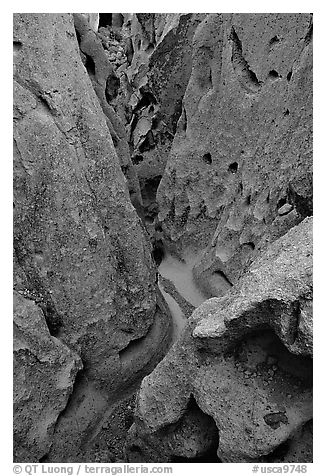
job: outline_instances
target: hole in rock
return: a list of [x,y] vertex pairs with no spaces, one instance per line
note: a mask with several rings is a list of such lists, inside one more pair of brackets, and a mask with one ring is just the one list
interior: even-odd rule
[[142,155],[136,155],[131,157],[132,161],[133,164],[137,165],[142,162],[144,158],[143,157]]
[[39,459],[39,463],[44,463],[49,462],[49,455],[48,453],[46,454]]
[[288,116],[290,113],[288,108],[284,113],[284,116]]
[[205,153],[203,156],[203,160],[205,163],[210,165],[211,163],[212,165],[212,158],[210,153]]
[[234,162],[230,164],[228,168],[229,171],[233,174],[237,173],[238,169],[238,163],[236,162]]
[[111,134],[113,144],[115,148],[118,146],[119,141],[118,137],[114,134]]
[[21,41],[17,40],[14,40],[13,43],[13,48],[14,52],[17,52],[21,50],[22,46],[23,46]]
[[248,195],[246,198],[246,204],[249,205],[250,205],[251,201],[251,195]]
[[141,88],[140,87],[140,91],[142,95],[142,96],[140,100],[137,104],[134,110],[134,112],[136,112],[151,105],[152,104],[156,104],[157,102],[155,96],[149,91],[145,91]]
[[50,112],[52,111],[49,103],[46,97],[41,95],[39,96],[38,96],[40,101],[46,110]]
[[99,13],[99,28],[101,27],[105,27],[105,28],[112,25],[112,13]]
[[273,70],[271,70],[268,75],[268,76],[271,80],[275,80],[281,77],[278,73],[277,71]]
[[187,116],[185,108],[183,106],[182,113],[182,117],[181,115],[180,119],[182,126],[182,130],[185,131],[187,130]]
[[95,63],[91,56],[87,55],[84,56],[86,56],[86,60],[85,65],[87,72],[92,75],[95,76],[96,70]]
[[153,216],[149,215],[148,214],[145,218],[145,222],[150,224],[154,223],[155,218]]
[[281,208],[286,202],[287,204],[287,198],[284,198],[284,197],[280,199],[279,200],[277,203],[277,209]]
[[244,243],[244,246],[247,246],[253,250],[255,249],[255,244],[252,242],[248,242]]
[[[283,397],[285,403],[289,395],[297,394],[311,387],[313,375],[312,371],[313,367],[313,362],[311,358],[291,353],[272,329],[265,324],[265,328],[257,329],[244,337],[239,344],[234,350],[235,364],[239,363],[243,366],[241,371],[248,371],[259,376],[260,385],[265,386],[264,382],[269,382],[272,386],[276,387]],[[259,320],[259,316],[273,316],[281,315],[283,311],[282,303],[273,300],[264,302],[254,310],[248,311],[248,319],[252,320],[254,318]],[[281,415],[272,415],[287,409],[272,409],[267,406],[264,415],[270,415],[265,418],[272,424],[279,424],[276,422],[286,419]]]
[[275,45],[275,44],[280,42],[280,38],[276,35],[269,41],[269,45],[271,46]]
[[55,337],[58,335],[63,324],[62,318],[58,313],[55,308],[53,303],[49,301],[47,302],[38,302],[36,301],[39,306],[42,310],[49,330],[50,334],[54,336]]
[[287,80],[290,81],[292,77],[292,71],[290,71],[287,75]]
[[178,454],[172,455],[171,462],[221,462],[217,456],[217,451],[219,443],[219,433],[213,418],[202,411],[198,405],[192,394],[188,403],[186,412],[176,424],[172,424],[167,430],[168,435],[177,441],[179,440],[184,441],[183,446],[188,449],[186,457],[179,453],[180,449],[177,447]]
[[152,252],[153,258],[157,266],[161,266],[160,265],[164,258],[165,253],[164,252],[164,248],[163,243],[161,240],[157,240],[154,244],[153,246],[153,250]]
[[154,49],[154,45],[151,43],[150,42],[146,49],[146,51],[149,55],[150,54],[152,53]]

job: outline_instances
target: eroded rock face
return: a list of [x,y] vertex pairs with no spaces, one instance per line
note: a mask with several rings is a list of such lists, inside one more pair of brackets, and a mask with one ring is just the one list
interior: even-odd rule
[[[289,462],[299,451],[300,429],[312,419],[312,314],[311,310],[312,266],[312,219],[308,218],[270,246],[265,255],[254,262],[237,286],[222,298],[212,298],[197,308],[190,319],[183,336],[151,374],[143,380],[138,399],[135,424],[131,432],[128,453],[130,461],[139,460],[139,454],[148,455],[149,447],[160,446],[163,434],[170,441],[174,441],[174,430],[170,433],[171,424],[178,428],[177,422],[182,420],[192,395],[203,413],[213,418],[218,429],[217,456],[224,462],[268,461],[280,454],[278,448],[286,443],[285,461]],[[176,454],[171,445],[167,460],[172,461]],[[132,446],[136,434],[137,458]],[[157,454],[152,456],[152,461],[159,461]],[[306,449],[312,443],[305,441]],[[199,424],[194,432],[201,431]]]
[[[122,440],[131,424],[131,407],[123,402],[133,401],[141,379],[160,363],[142,383],[126,448],[126,460],[137,462],[193,462],[312,461],[312,179],[312,17],[308,14],[14,14],[14,201],[15,375],[15,457],[17,461],[73,462],[121,460]],[[193,253],[193,276],[202,295],[213,297],[195,309],[168,278],[158,279],[151,254],[158,266],[167,253],[181,257]],[[172,330],[170,313],[156,282],[177,302],[189,321],[181,337],[168,352]]]
[[183,110],[166,168],[158,190],[159,215],[167,239],[182,247],[192,243],[201,249],[208,245],[195,273],[203,289],[216,296],[211,279],[215,271],[220,271],[234,284],[266,243],[273,241],[312,212],[312,19],[309,14],[209,14],[198,26],[193,39],[192,70],[183,102]]
[[64,409],[72,390],[77,372],[83,367],[79,356],[56,338],[50,335],[42,310],[31,300],[27,299],[15,291],[14,296],[14,457],[17,462],[36,462],[48,452],[52,441],[54,429],[59,415]]
[[15,72],[15,95],[14,126],[15,249],[17,260],[27,279],[20,281],[19,290],[28,289],[30,294],[39,294],[50,307],[48,321],[55,320],[55,333],[64,342],[79,353],[87,367],[88,376],[109,392],[113,392],[122,381],[129,378],[130,370],[123,370],[118,353],[132,341],[145,335],[154,321],[157,310],[155,276],[149,246],[143,234],[141,223],[130,201],[128,191],[104,116],[86,70],[81,62],[72,16],[55,14],[17,14],[14,18]]
[[[121,88],[119,97],[112,102],[127,130],[132,162],[140,181],[143,201],[145,219],[153,221],[157,215],[156,191],[163,173],[181,112],[181,104],[191,72],[192,37],[204,14],[140,14],[123,14],[123,21],[119,27],[112,26],[107,29],[99,28],[99,35],[109,56],[114,63],[116,75],[119,77]],[[121,57],[121,46],[125,54],[125,62]]]
[[86,18],[83,14],[73,13],[74,20],[74,24],[79,42],[82,59],[86,68],[103,111],[106,117],[106,121],[118,156],[121,164],[121,168],[127,180],[128,187],[131,200],[136,209],[140,212],[142,202],[138,178],[136,171],[131,161],[126,131],[124,126],[111,104],[113,100],[117,97],[120,85],[120,81],[103,47],[101,39],[92,28],[91,19]]

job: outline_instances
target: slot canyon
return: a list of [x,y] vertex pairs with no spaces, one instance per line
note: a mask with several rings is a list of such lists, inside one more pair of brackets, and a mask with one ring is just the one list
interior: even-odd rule
[[14,461],[38,463],[96,462],[100,463],[257,462],[312,463],[312,360],[312,247],[313,210],[312,197],[312,14],[302,13],[160,13],[15,13],[13,20],[14,105],[13,119],[14,255]]

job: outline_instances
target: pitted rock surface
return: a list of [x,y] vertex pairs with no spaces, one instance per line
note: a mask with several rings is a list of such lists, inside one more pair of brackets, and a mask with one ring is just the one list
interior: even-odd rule
[[[312,219],[308,218],[271,245],[266,254],[254,262],[242,279],[225,297],[210,299],[195,310],[183,335],[153,372],[143,380],[139,395],[134,428],[130,432],[130,446],[136,434],[138,454],[148,455],[148,447],[161,446],[161,434],[169,434],[171,425],[176,425],[185,414],[189,400],[192,396],[203,413],[213,418],[218,430],[217,457],[224,462],[237,462],[268,461],[268,456],[284,444],[296,438],[303,425],[312,419],[312,316],[311,307],[312,235]],[[177,455],[171,446],[167,460],[172,460]],[[129,459],[134,462],[135,452],[130,448]],[[158,456],[152,453],[152,461],[159,461]]]

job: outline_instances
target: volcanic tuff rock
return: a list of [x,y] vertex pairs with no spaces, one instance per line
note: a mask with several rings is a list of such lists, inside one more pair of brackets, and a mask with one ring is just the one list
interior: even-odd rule
[[117,96],[120,84],[119,78],[116,75],[114,69],[107,56],[99,37],[93,30],[88,20],[81,14],[73,14],[75,27],[83,61],[93,85],[103,111],[106,117],[106,121],[123,171],[126,177],[131,200],[136,209],[140,210],[142,202],[138,178],[135,170],[131,162],[125,127],[114,110],[111,104],[112,100]]
[[[156,319],[162,322],[161,333],[156,334],[155,347],[165,349],[168,344],[169,320],[165,307],[161,312],[157,301],[158,289],[155,283],[155,271],[151,258],[149,242],[145,238],[142,225],[130,201],[126,181],[122,173],[105,117],[81,59],[72,16],[68,14],[14,14],[14,205],[15,284],[18,291],[41,305],[51,332],[82,357],[87,377],[98,387],[105,389],[107,397],[129,382],[133,374],[133,359],[122,363],[119,355],[132,341],[147,335]],[[142,363],[148,366],[152,358],[157,358],[157,349],[150,347],[151,351],[142,356]]]
[[[137,462],[246,461],[312,461],[312,141],[312,14],[74,14],[14,14],[14,146],[15,460],[37,462],[115,461],[123,452],[122,442],[131,423],[131,406],[140,382],[166,354],[171,340],[171,315],[156,282],[178,302],[188,320],[182,335],[151,374],[143,380],[136,402],[136,411],[126,447],[126,460]],[[152,254],[158,265],[167,253],[180,257],[193,251],[193,276],[203,295],[212,297],[195,310],[180,294],[175,283],[155,273],[149,237],[154,245]]]
[[[166,237],[182,247],[190,243],[202,249],[207,244],[205,252],[195,271],[199,284],[214,297],[215,291],[211,282],[212,275],[218,271],[224,273],[231,283],[235,283],[250,264],[258,251],[312,213],[312,17],[308,14],[210,14],[200,23],[193,37],[192,70],[183,101],[183,110],[165,171],[158,190],[159,215]],[[281,213],[277,212],[286,203],[292,206]]]
[[[166,461],[172,461],[178,454],[171,443],[177,438],[178,430],[189,410],[189,402],[193,397],[201,412],[215,422],[218,432],[215,443],[218,457],[224,462],[268,461],[269,455],[275,451],[274,462],[279,448],[285,445],[298,457],[295,447],[299,440],[298,433],[312,418],[311,366],[312,338],[312,218],[308,218],[270,246],[266,254],[255,261],[238,284],[222,298],[212,298],[197,308],[190,319],[183,335],[152,373],[143,380],[138,399],[135,423],[130,432],[128,455],[130,461],[140,461],[141,457],[149,457],[151,461],[159,461],[160,455],[152,448],[160,448],[164,440],[166,449]],[[211,450],[212,444],[208,441],[202,452]],[[311,440],[303,450],[309,453],[311,446]],[[298,460],[306,461],[304,453]],[[199,424],[196,431],[204,431]]]
[[31,300],[23,297],[15,291],[14,296],[14,448],[15,456],[19,461],[36,462],[49,450],[52,440],[55,424],[60,413],[65,407],[72,390],[76,374],[82,367],[82,363],[78,355],[49,333],[42,310]]
[[130,124],[130,139],[133,146],[133,159],[136,164],[138,173],[141,179],[162,175],[181,112],[182,99],[190,76],[191,66],[192,37],[204,14],[138,14],[132,17],[131,32],[134,44],[134,54],[130,67],[126,70],[129,80],[133,86],[133,94],[130,101],[133,106],[132,117]]
[[[145,217],[152,221],[158,213],[155,196],[157,187],[163,173],[181,112],[181,103],[191,71],[192,38],[196,28],[205,14],[156,14],[140,13],[138,14],[122,14],[123,19],[119,27],[112,25],[107,28],[99,28],[99,34],[107,54],[115,66],[115,73],[119,79],[121,88],[118,97],[111,102],[127,130],[132,162],[140,181]],[[121,54],[121,47],[125,54]]]

